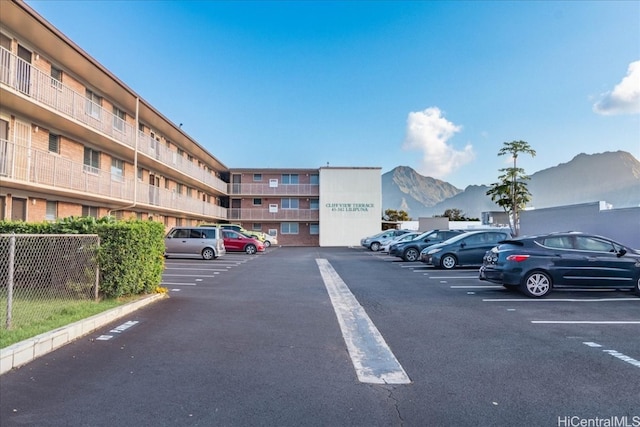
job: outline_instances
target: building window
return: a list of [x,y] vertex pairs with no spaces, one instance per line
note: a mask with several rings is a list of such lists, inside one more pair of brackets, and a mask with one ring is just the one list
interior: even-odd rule
[[113,158],[112,157],[111,170],[111,175],[113,180],[120,181],[124,181],[124,161],[119,159]]
[[57,217],[57,202],[53,201],[47,201],[46,204],[46,209],[45,220],[52,221],[56,219]]
[[60,139],[59,135],[49,133],[49,141],[48,148],[49,152],[55,153],[59,154],[60,150]]
[[186,189],[186,193],[187,197],[192,198],[193,196],[193,189],[191,187],[187,187]]
[[87,147],[84,147],[84,171],[87,172],[97,174],[100,169],[100,152]]
[[58,202],[52,202],[48,200],[47,201],[47,211],[45,214],[44,218],[48,221],[54,221],[58,216]]
[[92,91],[86,88],[86,114],[87,114],[95,118],[100,118],[101,116],[102,97],[99,96]]
[[319,233],[319,224],[315,223],[314,224],[310,224],[309,229],[310,236],[311,235],[318,235]]
[[281,234],[299,234],[299,223],[285,222],[281,224]]
[[126,117],[126,113],[118,108],[114,106],[113,109],[113,128],[121,132],[124,132],[125,126]]
[[137,171],[137,177],[139,180],[143,180],[143,169],[139,167]]
[[310,177],[310,184],[313,185],[319,185],[319,175],[317,174],[311,174]]
[[177,183],[176,186],[176,193],[178,194],[182,194],[183,190],[183,184]]
[[253,205],[256,206],[261,206],[262,204],[262,199],[260,198],[254,198],[253,201]]
[[82,209],[82,216],[92,217],[94,218],[98,218],[99,211],[98,207],[90,206],[84,206],[83,204]]
[[177,152],[178,156],[183,157],[184,155],[184,150],[182,150],[182,149],[178,147],[177,150]]
[[299,182],[298,178],[298,174],[282,174],[282,184],[298,184]]
[[60,90],[62,89],[62,70],[59,69],[53,66],[52,65],[50,74],[51,78],[51,85],[56,88]]
[[261,173],[254,173],[253,176],[253,181],[257,182],[261,182],[263,178]]
[[114,212],[114,215],[115,219],[120,220],[122,220],[124,217],[124,212],[122,210],[118,210]]
[[319,199],[310,199],[310,209],[313,210],[319,210]]
[[281,208],[284,209],[299,209],[299,199],[293,198],[284,198],[282,199],[281,200]]
[[262,231],[262,224],[260,223],[253,223],[251,229],[254,231]]

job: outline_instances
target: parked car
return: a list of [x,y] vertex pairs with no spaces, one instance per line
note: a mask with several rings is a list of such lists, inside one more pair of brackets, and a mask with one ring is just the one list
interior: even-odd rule
[[412,240],[420,235],[420,233],[416,232],[409,232],[396,237],[387,242],[386,244],[381,247],[380,251],[382,252],[386,252],[388,253],[390,251],[391,247],[401,242],[408,241]]
[[217,227],[173,227],[167,234],[164,240],[165,244],[165,257],[200,257],[206,260],[215,259],[226,254],[226,249],[223,238],[221,229]]
[[410,232],[410,230],[404,230],[390,229],[381,232],[375,235],[361,239],[361,245],[373,251],[379,251],[382,246],[395,237]]
[[389,249],[389,254],[399,257],[408,262],[413,262],[419,260],[421,251],[427,247],[444,241],[455,236],[462,234],[465,231],[457,230],[429,230],[417,236],[413,239],[395,244]]
[[225,249],[229,252],[244,252],[248,254],[254,254],[258,252],[265,252],[265,247],[264,243],[257,239],[252,237],[250,237],[236,231],[228,229],[223,229],[221,230],[224,240]]
[[481,265],[486,252],[503,240],[510,238],[510,233],[506,231],[496,230],[476,230],[463,233],[437,244],[426,247],[420,254],[420,260],[425,263],[430,264],[437,268],[452,269],[458,266]]
[[264,244],[267,248],[273,245],[277,245],[278,243],[277,237],[275,236],[273,236],[267,233],[263,233],[264,235]]
[[[247,230],[238,224],[222,223],[224,224],[211,224],[217,226],[223,229],[228,229],[233,230],[242,234],[246,236],[255,238],[265,243],[266,238],[266,234],[262,232],[258,231]],[[202,224],[202,226],[209,226],[209,224]]]
[[602,236],[573,232],[564,232],[518,238],[504,241],[487,252],[479,272],[479,279],[500,284],[508,288],[518,288],[529,297],[542,297],[548,294],[553,288],[568,287],[632,288],[640,297],[640,251],[634,249]]

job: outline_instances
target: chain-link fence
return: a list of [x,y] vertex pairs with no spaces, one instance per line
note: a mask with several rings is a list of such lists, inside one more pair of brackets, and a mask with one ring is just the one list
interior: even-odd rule
[[80,300],[96,300],[98,296],[98,278],[97,251],[100,238],[96,235],[67,235],[1,234],[0,242],[0,329],[12,329],[48,318]]

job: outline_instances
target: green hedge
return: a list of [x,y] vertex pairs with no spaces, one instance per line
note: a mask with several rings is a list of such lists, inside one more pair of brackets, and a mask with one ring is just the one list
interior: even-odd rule
[[0,234],[97,234],[100,238],[100,246],[98,250],[98,260],[100,268],[100,292],[102,296],[109,298],[151,293],[155,292],[160,284],[164,267],[164,227],[160,222],[135,220],[116,220],[111,217],[97,219],[90,217],[69,217],[52,222],[30,223],[19,221],[0,221]]

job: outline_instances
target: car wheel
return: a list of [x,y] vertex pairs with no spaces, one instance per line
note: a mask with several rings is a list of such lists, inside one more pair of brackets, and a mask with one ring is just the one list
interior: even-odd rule
[[209,248],[205,248],[202,252],[202,256],[204,260],[210,260],[215,258],[215,253],[213,249]]
[[370,250],[375,251],[377,251],[376,252],[380,250],[380,243],[378,242],[373,242],[370,246]]
[[245,251],[246,253],[252,255],[250,254],[255,254],[257,251],[256,246],[250,244],[245,247]]
[[455,256],[448,254],[444,256],[443,256],[440,263],[442,268],[449,270],[454,269],[457,263]]
[[525,278],[521,286],[522,291],[528,296],[537,298],[542,297],[546,295],[551,291],[552,287],[552,280],[550,276],[546,273],[541,271],[535,271],[528,274]]
[[265,240],[264,244],[266,248],[270,247],[271,246],[271,242],[269,240]]
[[413,248],[410,248],[405,251],[403,259],[408,262],[413,262],[417,260],[419,256],[419,253],[417,249]]
[[640,296],[640,275],[639,275],[636,282],[635,291],[636,295]]

